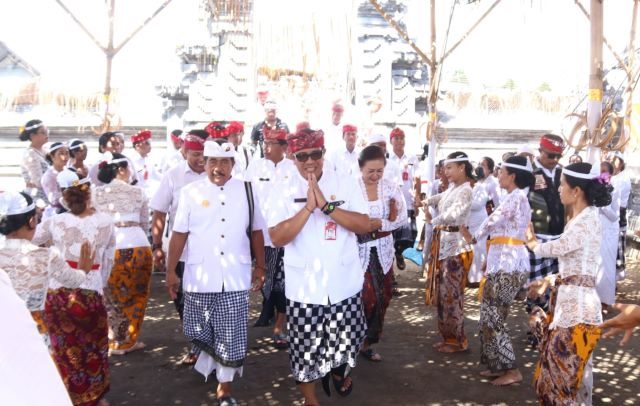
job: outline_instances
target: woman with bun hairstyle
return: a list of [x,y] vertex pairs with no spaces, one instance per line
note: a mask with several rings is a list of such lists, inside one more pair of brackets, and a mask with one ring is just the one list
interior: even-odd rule
[[90,271],[93,260],[89,243],[85,241],[81,247],[77,270],[71,268],[64,259],[56,247],[45,248],[34,245],[31,241],[35,234],[37,222],[34,200],[24,192],[5,192],[0,195],[0,232],[4,237],[0,242],[0,267],[6,271],[18,296],[23,300],[35,321],[41,334],[45,335],[45,342],[48,342],[47,331],[42,318],[49,280],[54,279],[61,283],[76,287],[80,285],[86,278],[86,273]]
[[425,206],[436,206],[439,214],[433,218],[425,207],[426,221],[433,226],[433,235],[431,245],[431,257],[428,270],[426,289],[426,304],[437,306],[438,329],[444,341],[434,344],[434,348],[440,352],[450,353],[468,350],[468,342],[464,329],[464,293],[467,276],[473,260],[473,249],[464,239],[460,231],[467,225],[471,207],[473,193],[470,183],[473,178],[473,168],[465,152],[453,152],[444,161],[444,175],[451,185],[446,191],[428,198],[425,202]]
[[146,308],[149,292],[149,286],[153,263],[151,247],[144,231],[149,228],[149,212],[147,199],[143,189],[129,184],[130,168],[126,157],[119,153],[107,154],[99,165],[98,179],[105,184],[94,189],[94,208],[111,216],[114,223],[117,242],[113,267],[105,291],[105,298],[109,319],[109,347],[112,355],[122,355],[145,347],[144,343],[137,341]]
[[45,194],[42,188],[41,179],[49,165],[46,160],[43,148],[44,144],[48,141],[48,129],[41,120],[29,120],[21,130],[18,138],[22,141],[29,141],[30,143],[23,155],[21,163],[21,172],[26,185],[25,192],[38,200],[45,200]]
[[43,175],[41,181],[42,187],[49,207],[45,208],[43,219],[50,216],[64,211],[61,202],[61,191],[57,182],[57,175],[66,167],[69,160],[69,151],[65,143],[59,142],[54,142],[50,147],[46,157],[47,161],[50,165]]
[[69,167],[73,168],[81,179],[88,176],[89,169],[84,163],[87,157],[88,151],[87,146],[85,142],[79,139],[74,139],[69,142],[68,146],[70,158],[68,165]]
[[527,282],[530,266],[525,234],[531,219],[531,210],[525,189],[532,186],[534,181],[532,164],[525,156],[513,156],[501,164],[498,179],[500,188],[507,192],[501,199],[500,204],[475,232],[470,242],[474,245],[480,240],[489,236],[485,275],[482,281],[479,297],[481,301],[479,326],[481,343],[481,363],[486,365],[487,369],[479,374],[483,376],[493,378],[492,384],[498,386],[508,385],[522,381],[522,375],[517,367],[514,349],[505,324],[509,309],[521,287]]
[[573,216],[565,226],[564,232],[558,239],[540,244],[533,240],[529,245],[537,257],[558,257],[560,273],[532,283],[529,289],[538,289],[554,283],[549,316],[540,308],[535,306],[531,313],[530,325],[539,341],[540,358],[534,374],[534,385],[540,405],[573,404],[591,404],[592,375],[591,370],[591,355],[600,337],[601,330],[598,326],[602,323],[601,303],[596,288],[596,279],[602,234],[598,208],[610,205],[612,188],[606,177],[600,175],[599,165],[593,166],[588,163],[575,163],[563,168],[559,190],[562,204],[571,210]]
[[88,178],[80,179],[75,172],[68,168],[58,174],[57,181],[62,190],[63,202],[68,211],[45,219],[37,228],[33,243],[37,245],[50,244],[59,250],[70,267],[78,269],[81,250],[85,241],[92,241],[95,258],[84,282],[78,287],[56,280],[51,280],[46,300],[43,318],[51,340],[52,355],[74,405],[109,405],[103,398],[109,388],[108,339],[107,313],[103,301],[103,290],[112,268],[115,249],[115,237],[113,219],[107,214],[96,211],[91,205],[91,191]]

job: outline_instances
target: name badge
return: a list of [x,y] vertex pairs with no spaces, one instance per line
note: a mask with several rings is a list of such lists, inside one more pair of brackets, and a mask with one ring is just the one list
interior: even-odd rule
[[325,240],[336,240],[337,229],[337,225],[336,223],[332,221],[328,221],[325,225]]
[[407,181],[409,180],[409,173],[407,171],[403,171],[402,174],[402,180],[406,182]]
[[543,175],[539,174],[535,175],[535,183],[534,190],[539,190],[546,189],[547,187],[547,185]]

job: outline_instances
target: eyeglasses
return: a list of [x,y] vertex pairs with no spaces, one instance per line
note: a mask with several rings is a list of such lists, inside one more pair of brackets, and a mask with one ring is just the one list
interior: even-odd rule
[[550,159],[560,159],[562,156],[562,154],[558,153],[552,153],[545,151],[543,151],[547,156]]
[[301,152],[294,154],[295,157],[298,162],[307,162],[309,158],[310,158],[315,161],[319,160],[323,157],[324,151],[320,149],[321,150],[315,150],[309,153],[303,152]]

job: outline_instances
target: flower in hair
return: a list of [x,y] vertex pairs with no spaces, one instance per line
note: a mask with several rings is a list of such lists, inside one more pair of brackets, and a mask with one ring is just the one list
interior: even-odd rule
[[102,161],[98,164],[98,168],[101,169],[105,167],[108,163],[107,161]]
[[610,179],[611,177],[609,173],[607,172],[602,172],[601,174],[594,178],[595,181],[603,185],[610,184]]

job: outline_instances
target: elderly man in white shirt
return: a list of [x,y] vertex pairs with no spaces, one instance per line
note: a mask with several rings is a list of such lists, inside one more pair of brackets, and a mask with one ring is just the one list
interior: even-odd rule
[[[266,203],[273,187],[281,182],[286,182],[297,174],[297,170],[293,162],[284,156],[287,149],[287,131],[283,129],[265,129],[263,147],[265,157],[252,160],[245,174],[245,181],[250,181],[254,192],[258,197],[259,201],[263,202],[260,207],[263,217],[267,218],[270,208]],[[274,346],[279,349],[289,348],[284,330],[286,299],[284,293],[284,286],[285,280],[283,259],[284,255],[284,248],[274,246],[265,228],[263,233],[265,246],[266,278],[262,291],[263,297],[263,306],[260,317],[254,326],[259,327],[268,326],[270,320],[274,315],[274,306],[277,312],[273,332]]]
[[358,161],[359,151],[356,147],[357,135],[357,127],[350,124],[345,124],[342,129],[342,138],[345,145],[327,153],[327,159],[333,164],[336,171],[341,175],[348,175],[356,177],[360,177],[360,171]]
[[[183,328],[185,335],[202,351],[194,368],[206,378],[215,370],[218,383],[217,397],[220,405],[235,405],[236,401],[231,396],[231,384],[236,374],[242,376],[247,347],[247,327],[249,303],[249,290],[259,290],[264,282],[264,243],[262,231],[266,225],[259,207],[259,199],[251,191],[250,185],[231,176],[234,163],[235,149],[232,143],[207,140],[204,149],[206,178],[191,183],[181,190],[178,209],[169,246],[168,265],[166,283],[171,298],[175,300],[180,282],[175,271],[180,256],[186,251],[185,269],[182,284],[185,300]],[[256,264],[252,271],[252,252],[255,257]]]
[[[156,193],[150,203],[150,207],[153,211],[152,222],[152,248],[156,268],[164,268],[165,254],[163,250],[163,238],[168,215],[168,227],[170,231],[177,212],[180,193],[181,189],[188,184],[206,177],[205,171],[205,162],[203,154],[204,143],[209,135],[203,130],[191,130],[185,137],[183,147],[185,151],[186,160],[182,163],[166,172]],[[183,317],[183,310],[184,304],[181,288],[174,303],[181,320]],[[184,262],[182,258],[177,264],[175,270],[179,278],[183,278]],[[195,362],[195,356],[185,358],[185,363],[190,364]]]
[[354,178],[341,176],[336,171],[324,169],[324,133],[306,128],[288,136],[289,150],[295,158],[297,172],[294,178],[275,187],[269,199],[270,214],[268,219],[269,233],[275,246],[284,246],[286,251],[284,259],[286,279],[285,284],[287,323],[289,334],[289,354],[293,377],[298,383],[307,404],[319,404],[315,391],[315,380],[322,379],[323,388],[329,396],[331,380],[339,396],[347,396],[352,390],[353,384],[348,371],[355,366],[358,352],[366,335],[366,323],[363,311],[361,294],[364,278],[364,271],[359,258],[356,234],[370,231],[367,203]]

